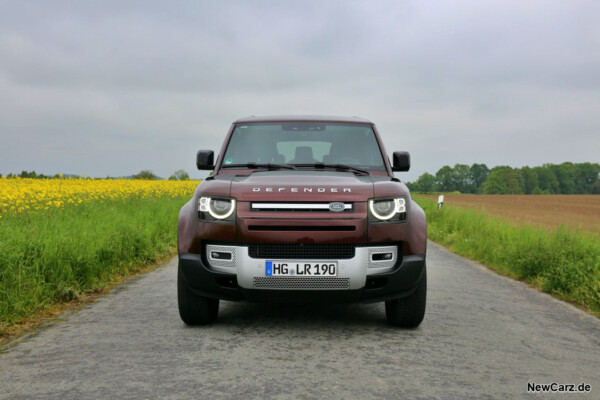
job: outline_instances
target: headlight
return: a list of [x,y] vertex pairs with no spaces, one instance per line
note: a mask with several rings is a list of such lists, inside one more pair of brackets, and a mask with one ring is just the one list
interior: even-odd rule
[[198,207],[199,217],[205,219],[207,213],[213,218],[219,220],[224,220],[230,218],[234,214],[235,210],[235,206],[236,202],[235,199],[226,198],[222,198],[200,197]]
[[377,221],[404,221],[406,218],[406,200],[403,198],[389,198],[387,199],[371,199],[368,201],[370,214]]

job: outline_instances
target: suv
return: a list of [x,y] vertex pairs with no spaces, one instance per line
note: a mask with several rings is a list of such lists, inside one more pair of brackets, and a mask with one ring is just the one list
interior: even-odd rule
[[423,321],[426,301],[426,220],[424,212],[411,198],[407,186],[393,176],[393,171],[409,171],[411,158],[407,152],[394,152],[392,165],[389,161],[374,124],[362,118],[286,116],[282,117],[250,117],[233,122],[215,163],[213,150],[202,150],[197,153],[197,169],[214,171],[197,188],[193,197],[180,211],[178,225],[178,300],[180,316],[185,323],[191,325],[211,323],[217,319],[219,301],[331,303],[385,301],[386,319],[393,326],[416,327]]

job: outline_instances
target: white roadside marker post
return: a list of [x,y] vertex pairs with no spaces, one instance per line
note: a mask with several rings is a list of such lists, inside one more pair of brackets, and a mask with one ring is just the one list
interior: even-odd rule
[[439,195],[438,200],[438,209],[441,209],[443,205],[444,199],[444,195]]

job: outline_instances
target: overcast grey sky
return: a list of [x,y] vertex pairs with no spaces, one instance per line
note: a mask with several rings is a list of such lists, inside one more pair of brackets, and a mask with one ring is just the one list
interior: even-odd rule
[[194,177],[205,176],[194,168],[197,149],[218,149],[231,121],[246,115],[319,114],[366,117],[376,123],[389,153],[405,149],[412,155],[412,170],[398,176],[411,182],[424,172],[434,173],[444,165],[483,163],[489,165],[532,166],[547,163],[600,161],[600,1],[555,0],[535,1],[190,1],[0,1],[0,173],[34,170],[47,174],[63,172],[102,177],[128,175],[147,168],[166,178],[177,169],[185,169]]

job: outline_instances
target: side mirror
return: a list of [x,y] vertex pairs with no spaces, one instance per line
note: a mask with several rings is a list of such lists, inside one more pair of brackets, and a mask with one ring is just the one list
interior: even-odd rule
[[393,162],[392,171],[401,171],[405,172],[410,170],[410,153],[403,151],[397,151],[393,153]]
[[198,170],[213,170],[215,166],[214,165],[214,151],[210,150],[201,150],[197,152],[196,166]]

